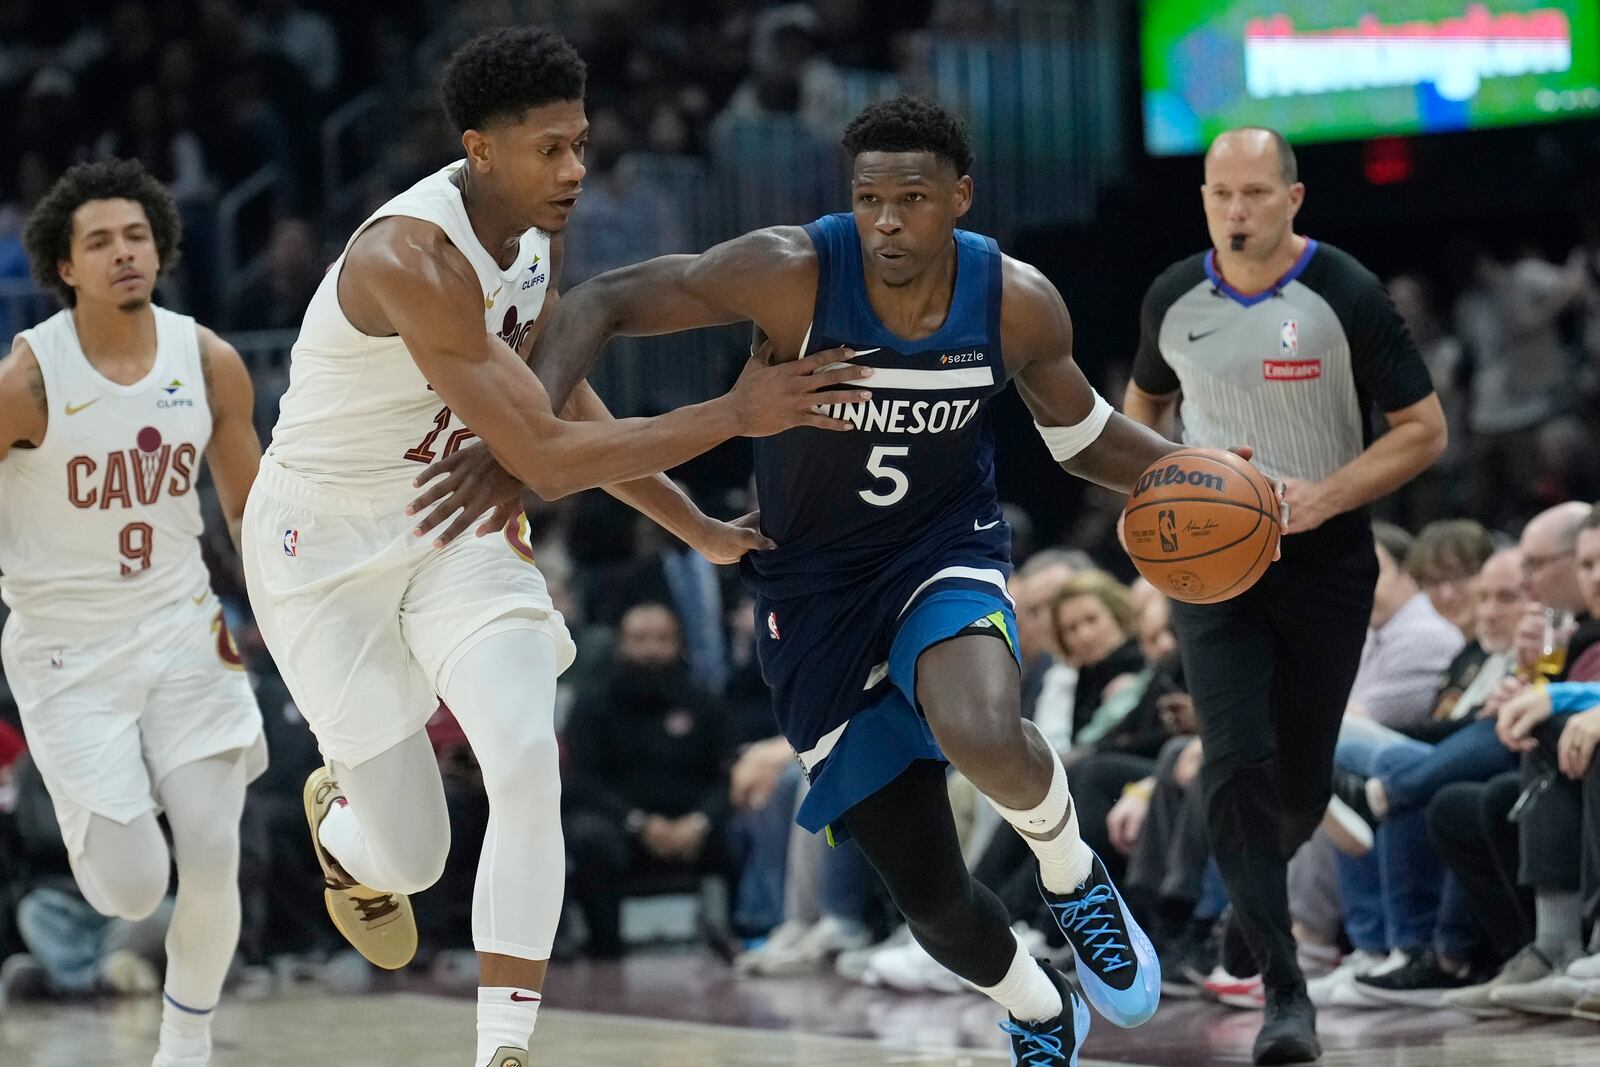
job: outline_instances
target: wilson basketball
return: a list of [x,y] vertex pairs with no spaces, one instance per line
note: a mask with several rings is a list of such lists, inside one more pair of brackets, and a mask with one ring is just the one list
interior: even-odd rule
[[1255,467],[1232,452],[1213,449],[1184,449],[1161,458],[1142,473],[1124,509],[1124,534],[1128,551],[1140,573],[1165,595],[1190,603],[1213,603],[1241,595],[1261,577],[1274,557],[1281,534],[1279,505],[1273,483]]

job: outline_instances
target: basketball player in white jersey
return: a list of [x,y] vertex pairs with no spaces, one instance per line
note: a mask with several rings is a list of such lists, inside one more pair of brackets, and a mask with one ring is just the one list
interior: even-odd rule
[[462,46],[444,70],[443,98],[467,156],[389,201],[358,229],[313,296],[292,355],[290,385],[245,513],[244,556],[248,589],[261,632],[329,764],[306,783],[307,814],[326,878],[329,915],[355,947],[380,967],[403,967],[417,946],[407,895],[434,884],[447,858],[449,831],[439,771],[423,728],[441,696],[452,709],[478,756],[491,813],[476,883],[472,929],[481,964],[475,1067],[525,1067],[561,902],[565,872],[553,714],[556,678],[573,658],[573,644],[532,559],[521,511],[499,537],[452,539],[506,499],[506,486],[451,481],[444,511],[460,513],[442,538],[426,540],[406,509],[421,471],[478,436],[512,475],[548,499],[603,484],[713,559],[731,560],[764,542],[754,529],[707,520],[659,473],[737,435],[765,435],[797,425],[848,427],[813,411],[817,390],[861,377],[855,369],[822,371],[839,353],[826,353],[788,374],[753,363],[725,397],[652,419],[612,420],[591,391],[569,413],[604,423],[559,419],[525,361],[560,268],[561,232],[580,194],[587,125],[583,105],[585,66],[570,45],[549,31],[526,28],[489,33]]
[[61,299],[66,309],[17,336],[0,369],[0,584],[11,613],[2,637],[5,674],[16,696],[27,740],[52,798],[79,888],[98,912],[131,920],[147,917],[166,895],[171,858],[155,813],[165,809],[180,882],[168,937],[163,1019],[154,1067],[204,1067],[209,1063],[211,1017],[238,940],[241,910],[237,883],[240,817],[247,783],[266,767],[261,718],[200,556],[202,522],[195,488],[203,455],[235,539],[261,451],[252,423],[252,384],[237,352],[212,331],[151,302],[157,277],[176,262],[181,226],[176,206],[161,185],[135,161],[109,161],[72,167],[34,208],[24,235],[35,281]]

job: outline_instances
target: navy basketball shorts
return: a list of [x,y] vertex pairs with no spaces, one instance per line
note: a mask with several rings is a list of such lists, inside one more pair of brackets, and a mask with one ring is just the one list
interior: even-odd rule
[[828,829],[830,840],[843,839],[839,816],[897,778],[915,760],[945,760],[918,703],[915,690],[917,660],[926,649],[973,627],[992,628],[1020,663],[1014,607],[1006,588],[1010,562],[992,559],[943,559],[885,581],[861,584],[826,594],[783,599],[757,598],[758,653],[764,677],[772,690],[778,725],[797,753],[811,786],[796,821],[812,833]]

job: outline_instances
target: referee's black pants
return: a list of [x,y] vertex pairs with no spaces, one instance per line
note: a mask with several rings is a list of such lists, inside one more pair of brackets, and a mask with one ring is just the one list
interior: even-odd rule
[[1186,679],[1197,711],[1204,750],[1200,781],[1215,858],[1226,885],[1235,918],[1270,990],[1303,982],[1296,958],[1286,887],[1287,862],[1318,826],[1330,797],[1334,748],[1370,620],[1378,564],[1365,514],[1345,515],[1319,530],[1284,539],[1283,554],[1252,590],[1232,600],[1210,605],[1173,604],[1173,621],[1180,640]]

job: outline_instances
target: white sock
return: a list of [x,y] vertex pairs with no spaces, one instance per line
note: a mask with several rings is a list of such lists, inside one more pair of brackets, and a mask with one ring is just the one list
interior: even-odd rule
[[1052,752],[1054,767],[1051,782],[1044,799],[1035,807],[1024,810],[1011,809],[989,800],[997,812],[1020,833],[1038,859],[1045,888],[1055,894],[1069,894],[1089,876],[1093,862],[1093,853],[1081,839],[1077,814],[1071,796],[1064,768],[1058,756]]
[[1014,1018],[1023,1023],[1035,1023],[1056,1018],[1064,1009],[1061,993],[1048,977],[1039,963],[1030,956],[1020,938],[1013,930],[1013,936],[1016,940],[1016,952],[1005,977],[995,986],[977,988],[1008,1011]]
[[382,889],[367,879],[374,874],[369,863],[364,862],[367,852],[365,834],[357,818],[346,803],[335,802],[318,827],[318,841],[352,877],[371,888]]
[[214,1012],[210,1009],[198,1011],[187,1005],[181,1005],[169,996],[164,995],[162,1020],[160,1025],[159,1042],[159,1051],[175,1057],[193,1057],[207,1055],[211,1048],[211,1023]]
[[528,1049],[537,1014],[542,998],[539,992],[519,987],[480,987],[478,991],[477,1026],[477,1064],[484,1065],[498,1048]]

